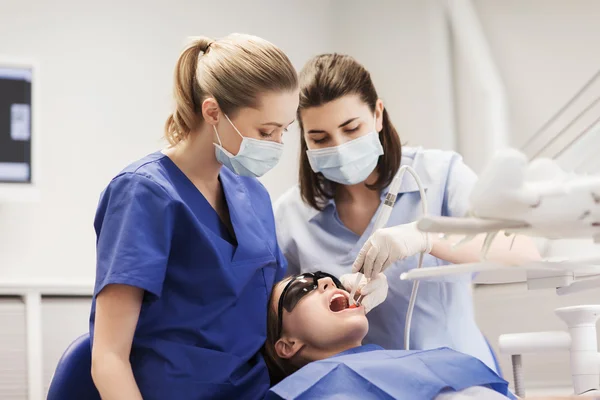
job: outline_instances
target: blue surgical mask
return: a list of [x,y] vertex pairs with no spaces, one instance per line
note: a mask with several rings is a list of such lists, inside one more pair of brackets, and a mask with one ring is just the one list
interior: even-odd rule
[[312,169],[316,173],[322,173],[328,180],[345,185],[354,185],[365,181],[374,170],[377,165],[379,157],[384,154],[383,148],[379,139],[379,134],[375,130],[368,134],[338,146],[320,149],[311,150],[307,150],[308,159]]
[[263,175],[273,168],[279,161],[283,152],[283,144],[270,141],[250,138],[243,136],[231,121],[227,115],[224,115],[235,130],[242,138],[242,142],[237,155],[233,155],[222,147],[222,143],[215,125],[213,127],[219,143],[215,145],[216,157],[219,162],[238,175],[242,176],[259,177]]

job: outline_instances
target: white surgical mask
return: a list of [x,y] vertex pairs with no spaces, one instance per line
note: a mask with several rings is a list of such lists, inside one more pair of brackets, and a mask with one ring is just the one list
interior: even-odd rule
[[379,157],[384,154],[383,148],[379,139],[379,135],[375,127],[373,131],[363,136],[338,146],[325,148],[321,149],[307,150],[308,159],[312,169],[316,173],[322,173],[328,180],[345,185],[353,185],[365,181],[374,170],[377,165]]
[[219,162],[238,175],[242,176],[259,177],[263,175],[274,167],[279,161],[283,152],[283,144],[270,141],[250,138],[243,136],[231,121],[226,114],[226,118],[238,134],[243,138],[237,155],[233,155],[224,148],[215,125],[212,125],[219,143],[215,144],[216,157]]

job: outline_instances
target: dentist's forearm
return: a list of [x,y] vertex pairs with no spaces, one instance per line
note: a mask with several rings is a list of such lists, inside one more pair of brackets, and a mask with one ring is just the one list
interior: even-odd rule
[[[535,244],[531,238],[524,236],[517,236],[511,250],[511,243],[514,237],[506,237],[501,231],[496,237],[491,246],[487,255],[487,260],[516,265],[521,264],[528,261],[537,260],[541,258]],[[436,234],[430,234],[430,238],[433,242],[431,253],[435,257],[454,264],[468,263],[472,263],[481,261],[481,250],[486,234],[480,234],[470,241],[461,245],[457,248],[452,247],[463,238],[459,236],[452,236],[445,240],[439,239]]]
[[143,399],[134,377],[131,366],[128,360],[123,360],[115,354],[109,353],[98,357],[94,361],[92,367],[92,374],[93,380],[103,400],[143,400]]
[[97,295],[95,323],[95,334],[92,349],[92,378],[103,400],[142,400],[142,396],[135,380],[130,361],[130,357],[133,339],[140,312],[144,292],[141,288],[125,285],[115,284],[107,286]]

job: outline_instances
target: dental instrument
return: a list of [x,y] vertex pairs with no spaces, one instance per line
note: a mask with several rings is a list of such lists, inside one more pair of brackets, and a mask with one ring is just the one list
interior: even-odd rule
[[[373,233],[384,227],[387,223],[393,209],[402,180],[402,177],[407,166],[401,168],[396,176],[393,180],[388,189],[388,192],[382,203],[373,227]],[[353,288],[349,297],[359,306],[360,304],[359,300],[354,300],[358,286],[362,278],[362,275],[359,270]]]
[[[417,173],[412,167],[406,165],[401,167],[389,187],[386,196],[383,201],[373,227],[373,233],[382,228],[386,225],[389,219],[395,203],[405,171],[407,171],[412,175],[418,186],[421,200],[423,218],[428,215],[428,209],[425,191],[421,181]],[[419,280],[414,280],[406,316],[405,326],[404,345],[405,349],[409,351],[410,335],[410,327],[419,286]],[[359,270],[357,274],[356,280],[349,298],[354,300],[358,286],[362,278],[362,274]],[[422,251],[420,254],[417,268],[421,268],[423,262],[424,254]],[[361,297],[354,303],[358,306],[360,306]]]

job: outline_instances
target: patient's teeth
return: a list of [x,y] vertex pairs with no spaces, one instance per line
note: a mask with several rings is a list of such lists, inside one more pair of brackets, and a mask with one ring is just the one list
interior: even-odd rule
[[338,293],[339,294],[336,294],[331,298],[330,303],[337,298],[341,297],[345,297],[343,295]]

